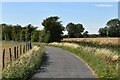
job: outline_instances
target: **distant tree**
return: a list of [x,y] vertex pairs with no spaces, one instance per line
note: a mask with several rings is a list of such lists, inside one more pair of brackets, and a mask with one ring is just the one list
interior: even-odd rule
[[68,38],[68,35],[63,35],[63,38]]
[[100,36],[105,37],[108,35],[108,27],[103,27],[105,28],[100,28],[99,31],[98,31]]
[[39,42],[39,38],[40,32],[41,31],[38,30],[34,31],[32,36],[31,37],[31,41],[34,42]]
[[20,32],[20,41],[24,41],[25,43],[26,39],[25,41],[26,36],[25,38],[26,30],[26,28],[24,26]]
[[82,37],[82,34],[81,34],[84,30],[83,25],[81,24],[68,23],[66,27],[66,28],[68,32],[68,37],[71,38],[75,38]]
[[75,26],[77,30],[76,31],[76,35],[75,35],[77,38],[82,37],[84,36],[81,34],[84,30],[83,25],[81,24],[76,24]]
[[61,32],[65,29],[64,28],[61,23],[62,22],[57,20],[59,20],[59,17],[57,16],[52,16],[54,17],[49,17],[44,20],[43,20],[42,24],[44,27],[44,33],[45,35],[44,36],[45,40],[44,38],[45,42],[49,43],[47,42],[52,42],[59,41],[57,42],[61,41],[63,32]]
[[12,25],[2,24],[1,23],[2,29],[2,39],[8,41],[8,40],[12,40],[12,29],[13,29]]
[[21,25],[17,25],[19,24],[13,26],[12,35],[12,40],[16,41],[20,41],[20,32],[22,28]]
[[108,29],[109,27],[108,32],[110,37],[120,37],[120,20],[118,19],[112,19],[108,21],[107,23]]
[[100,36],[97,34],[89,34],[90,39],[91,38],[96,38]]
[[26,27],[25,25],[26,31],[25,37],[26,41],[31,41],[31,37],[34,32],[37,28],[37,27],[32,26],[34,25],[28,24]]
[[[21,27],[23,26],[16,24],[18,25],[10,25],[3,23],[5,24],[0,24],[0,27],[2,27],[2,40],[9,41],[9,40],[16,41],[31,41],[31,38],[34,32],[34,30],[35,32],[37,27],[35,27],[30,24],[24,27]],[[39,36],[38,39],[39,41]],[[35,34],[34,33],[34,35],[35,35]]]
[[70,38],[74,38],[75,36],[75,30],[76,32],[75,24],[73,23],[68,23],[66,27],[66,28],[68,32],[68,37]]
[[98,29],[100,30],[98,31],[100,36],[107,37],[105,36],[114,37],[120,37],[120,20],[118,19],[112,19],[108,21],[106,25],[108,26],[106,27]]
[[45,38],[46,34],[44,29],[42,30],[41,31],[39,37],[39,41],[41,42],[45,42]]
[[88,37],[88,33],[90,32],[86,31],[83,33],[83,37]]

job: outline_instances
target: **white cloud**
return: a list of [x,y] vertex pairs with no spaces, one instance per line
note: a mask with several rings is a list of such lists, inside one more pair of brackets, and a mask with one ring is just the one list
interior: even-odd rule
[[98,4],[95,6],[100,7],[112,7],[114,5],[110,4]]

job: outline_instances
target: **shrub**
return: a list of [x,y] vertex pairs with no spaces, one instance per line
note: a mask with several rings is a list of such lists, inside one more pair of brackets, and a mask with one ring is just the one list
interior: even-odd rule
[[33,49],[28,52],[20,57],[19,59],[9,64],[8,65],[7,67],[3,69],[2,74],[3,80],[5,79],[6,80],[6,79],[9,80],[17,80],[15,79],[20,80],[25,80],[31,76],[35,69],[38,69],[36,68],[40,65],[42,58],[42,57],[44,53],[44,46],[37,47],[39,46],[34,46]]

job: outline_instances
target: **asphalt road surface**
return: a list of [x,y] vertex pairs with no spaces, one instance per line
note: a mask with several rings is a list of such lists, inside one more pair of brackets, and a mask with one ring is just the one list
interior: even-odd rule
[[87,67],[83,61],[72,54],[66,51],[59,48],[52,47],[46,46],[46,52],[47,60],[45,62],[42,66],[40,70],[38,70],[36,74],[32,76],[32,79],[39,78],[96,78],[95,75],[93,75],[92,71]]

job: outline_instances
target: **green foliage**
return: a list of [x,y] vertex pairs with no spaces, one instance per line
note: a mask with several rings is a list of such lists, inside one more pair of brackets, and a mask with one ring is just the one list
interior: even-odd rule
[[98,32],[101,33],[99,35],[103,37],[109,36],[108,35],[108,28],[106,27],[102,28],[100,28]]
[[[7,67],[3,69],[2,74],[3,80],[17,80],[15,79],[20,80],[26,80],[34,73],[34,69],[35,70],[39,67],[41,63],[42,57],[44,54],[44,45],[40,45],[40,49],[36,51],[31,52],[33,53],[27,53],[30,55],[25,55],[27,54],[22,55],[19,59],[15,61],[10,64],[9,63]],[[38,46],[38,43],[37,44]]]
[[[35,30],[36,33],[37,29],[36,31],[37,27],[35,27],[30,24],[26,25],[28,26],[23,27],[17,24],[18,25],[10,25],[4,24],[0,24],[0,25],[2,28],[2,40],[8,41],[12,40],[13,41],[25,41],[23,42],[28,41],[32,41],[30,40],[37,41],[35,40],[33,40],[31,37],[34,35],[36,34],[34,34],[33,34]],[[38,35],[37,33],[36,36],[39,36],[39,33]],[[39,37],[38,37],[37,42],[39,39]]]
[[49,17],[44,20],[43,20],[42,24],[44,27],[44,31],[43,31],[44,33],[45,34],[41,36],[44,38],[44,42],[48,43],[51,42],[57,42],[61,41],[63,32],[61,32],[65,29],[64,28],[61,23],[61,21],[58,21],[59,17],[57,16],[53,16],[55,17]]
[[88,33],[90,32],[86,31],[83,33],[83,37],[88,37],[89,36]]
[[106,25],[107,25],[107,27],[101,28],[100,28],[98,32],[100,33],[100,36],[105,36],[116,37],[120,37],[120,20],[118,19],[112,19],[108,21]]
[[82,34],[81,34],[84,30],[83,25],[81,24],[68,23],[66,27],[66,28],[68,32],[68,37],[71,38],[75,38],[82,37]]
[[46,33],[45,35],[45,30],[41,30],[39,41],[40,39],[40,42],[45,42],[46,37],[45,39],[45,37]]
[[30,24],[29,23],[26,27],[26,34],[25,38],[26,36],[26,41],[30,41],[31,39],[32,34],[35,30],[36,29],[38,28],[36,27],[35,27]]
[[31,37],[31,41],[34,42],[39,42],[40,40],[39,41],[40,37],[39,39],[40,35],[41,32],[39,30],[35,30],[37,31],[34,31],[32,36]]

